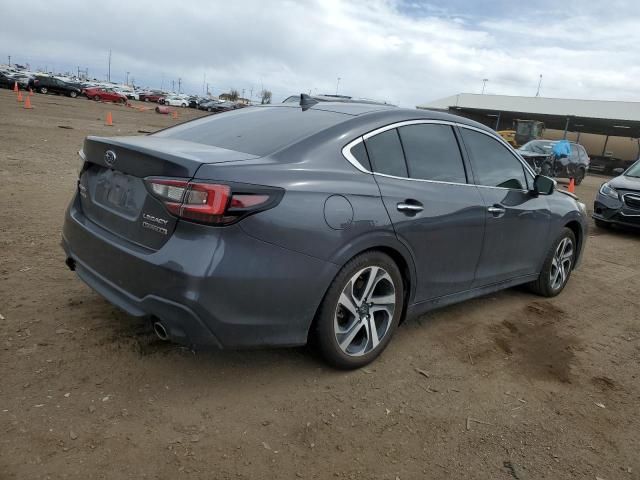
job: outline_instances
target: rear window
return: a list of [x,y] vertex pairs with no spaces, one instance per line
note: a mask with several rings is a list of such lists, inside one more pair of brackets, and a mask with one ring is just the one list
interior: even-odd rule
[[157,133],[156,136],[194,142],[260,156],[268,155],[298,140],[344,121],[351,117],[343,114],[310,109],[305,111],[298,107],[253,107],[211,116],[171,128]]

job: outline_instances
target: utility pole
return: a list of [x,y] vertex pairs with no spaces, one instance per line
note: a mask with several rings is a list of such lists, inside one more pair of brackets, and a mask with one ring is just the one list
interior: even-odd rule
[[175,92],[175,80],[172,80],[172,92]]
[[250,90],[249,103],[251,103],[253,96],[253,85]]
[[8,55],[8,65],[11,66],[11,55]]
[[78,65],[77,68],[77,78],[80,79],[80,70]]
[[341,77],[337,77],[336,92],[335,94],[338,95],[339,84],[341,79]]
[[126,73],[126,84],[128,87],[129,83],[129,76],[130,72],[128,70]]
[[206,77],[206,71],[203,75],[203,79],[202,92],[204,96],[205,94]]
[[178,83],[178,93],[181,93],[181,79],[179,76]]
[[486,77],[484,80],[483,78],[483,83],[482,90],[481,94],[484,94],[485,90],[486,84],[488,81],[488,80]]
[[542,74],[540,74],[539,77],[539,81],[537,90],[536,95],[536,97],[539,97],[540,93],[540,89],[542,80]]
[[111,81],[110,77],[111,65],[111,49],[109,50],[108,61],[108,79],[109,83]]

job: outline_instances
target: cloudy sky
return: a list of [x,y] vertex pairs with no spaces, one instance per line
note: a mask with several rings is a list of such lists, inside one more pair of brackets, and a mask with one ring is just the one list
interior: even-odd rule
[[75,71],[77,66],[88,69],[91,77],[106,78],[108,50],[112,49],[111,80],[124,81],[127,70],[138,85],[156,88],[169,87],[181,77],[184,92],[202,93],[204,78],[216,95],[232,87],[256,97],[263,86],[273,92],[274,102],[299,92],[335,93],[339,76],[339,93],[411,106],[461,92],[480,93],[486,77],[486,93],[522,95],[535,95],[540,73],[542,77],[541,95],[552,97],[640,100],[640,9],[636,1],[538,0],[532,2],[459,0],[186,0],[169,2],[161,0],[29,0],[28,5],[14,0],[0,0],[0,62],[10,61],[57,71]]

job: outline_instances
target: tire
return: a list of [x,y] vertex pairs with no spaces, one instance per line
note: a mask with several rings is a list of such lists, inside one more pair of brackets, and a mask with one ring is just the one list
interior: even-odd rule
[[540,174],[544,176],[551,177],[553,176],[552,168],[550,164],[548,163],[543,163],[540,170]]
[[584,179],[586,175],[586,171],[583,167],[579,167],[576,171],[574,179],[575,185],[580,185]]
[[603,229],[610,229],[612,226],[610,222],[605,221],[597,219],[594,219],[594,224],[595,222],[596,227]]
[[39,90],[40,93],[43,94],[47,94],[48,92],[48,88],[46,87],[40,87]]
[[69,94],[70,97],[72,98],[76,98],[78,95],[78,93],[74,91],[71,91]]
[[101,100],[99,96],[97,95],[96,95],[92,98],[96,101],[100,101]]
[[186,108],[188,106],[184,103],[182,103],[181,106],[182,108]]
[[[553,297],[559,294],[565,287],[570,277],[575,262],[575,258],[577,251],[577,243],[574,233],[570,229],[565,227],[557,238],[553,243],[547,254],[542,270],[537,280],[529,284],[530,289],[535,293],[541,296],[548,297]],[[562,269],[558,269],[558,265],[562,265]],[[560,263],[558,261],[562,259]]]
[[119,99],[118,102],[119,104],[123,105],[127,103],[127,100],[125,99]]
[[[342,268],[331,284],[317,312],[315,335],[321,353],[328,364],[340,369],[352,369],[359,368],[372,362],[388,345],[398,325],[404,306],[404,288],[402,276],[396,263],[387,255],[378,251],[369,251],[355,257]],[[375,327],[375,336],[371,334]]]

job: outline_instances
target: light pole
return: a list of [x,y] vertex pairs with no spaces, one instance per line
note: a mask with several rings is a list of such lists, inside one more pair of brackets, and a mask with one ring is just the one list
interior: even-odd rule
[[108,61],[108,79],[109,83],[111,81],[110,79],[111,61],[111,49],[109,50]]
[[488,80],[486,77],[484,80],[483,78],[483,83],[482,90],[481,94],[484,94],[485,90],[486,84],[488,81]]
[[539,97],[540,93],[540,89],[542,80],[542,74],[540,74],[539,77],[539,81],[537,90],[536,95],[536,97]]
[[129,83],[129,73],[131,72],[127,71],[126,74],[126,84],[128,87]]
[[341,78],[342,77],[337,77],[336,92],[335,94],[338,95],[338,91],[339,85]]

